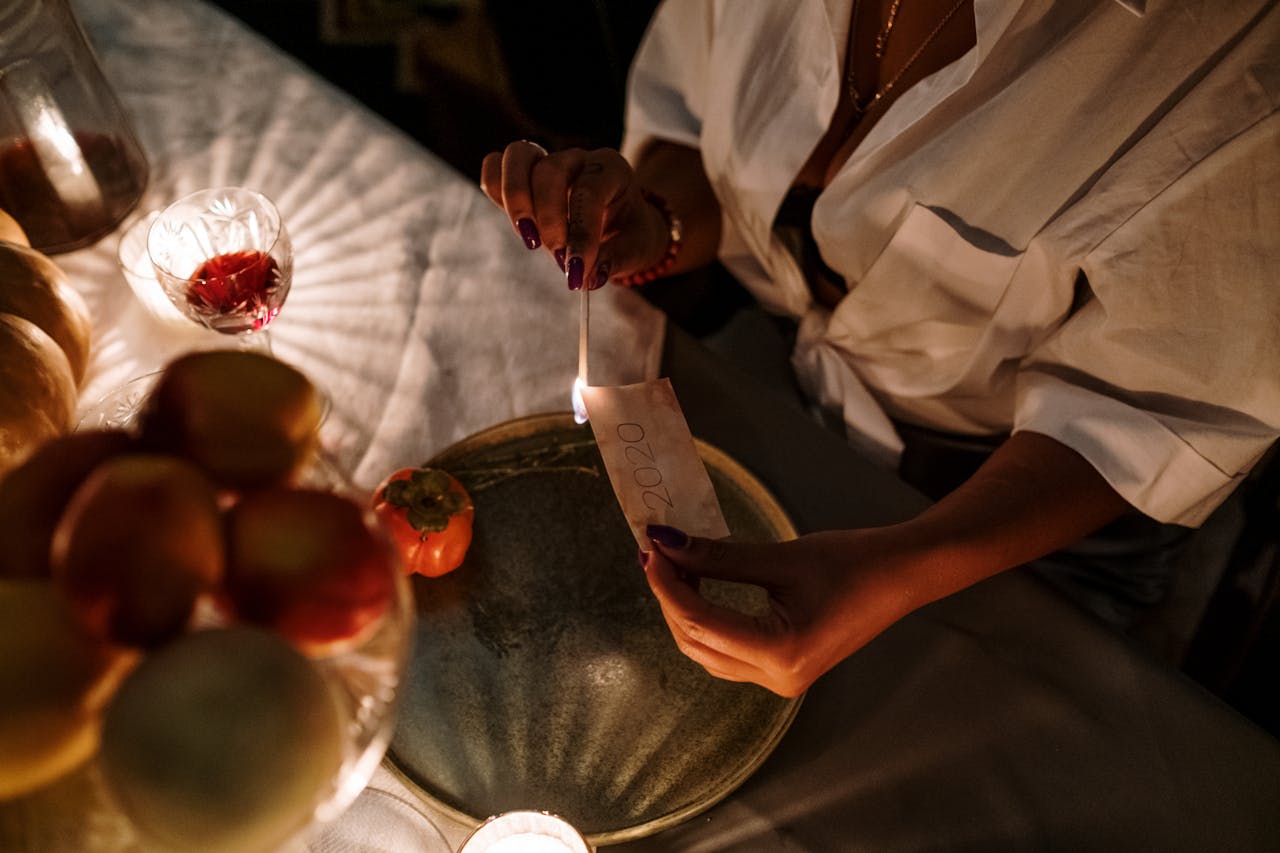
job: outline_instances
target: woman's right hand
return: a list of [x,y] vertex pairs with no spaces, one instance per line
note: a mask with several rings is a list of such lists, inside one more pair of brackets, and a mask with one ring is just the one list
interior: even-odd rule
[[551,253],[565,273],[569,290],[601,288],[611,277],[623,276],[652,267],[662,259],[670,240],[670,227],[663,213],[644,198],[636,173],[620,153],[611,149],[570,149],[550,154],[535,143],[521,140],[508,145],[504,151],[487,154],[482,164],[482,188],[491,200],[506,211],[514,229],[530,250],[542,247]]

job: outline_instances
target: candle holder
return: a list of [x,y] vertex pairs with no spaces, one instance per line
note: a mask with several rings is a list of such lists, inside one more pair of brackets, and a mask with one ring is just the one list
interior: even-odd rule
[[582,835],[568,822],[550,813],[532,810],[507,812],[491,817],[471,834],[457,853],[593,853],[593,849]]

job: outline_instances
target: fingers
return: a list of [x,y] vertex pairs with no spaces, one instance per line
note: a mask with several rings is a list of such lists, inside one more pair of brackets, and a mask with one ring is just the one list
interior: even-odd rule
[[481,175],[481,187],[486,196],[495,204],[502,208],[501,178],[502,152],[491,152],[482,160]]
[[666,248],[666,236],[660,218],[643,200],[633,170],[621,154],[608,148],[591,151],[571,149],[550,154],[532,142],[519,141],[486,156],[482,162],[481,185],[487,196],[506,211],[517,234],[528,249],[542,247],[551,252],[565,272],[569,290],[601,288],[613,273],[630,271],[644,265]]
[[645,568],[650,585],[673,631],[698,645],[737,660],[749,661],[769,655],[770,632],[765,625],[751,616],[712,604],[679,578],[676,566],[658,549],[648,556]]
[[534,143],[524,140],[509,144],[502,154],[500,185],[502,203],[526,247],[531,250],[539,248],[543,243],[535,221],[535,205],[531,190],[531,175],[536,163],[548,156],[546,150]]
[[625,191],[635,180],[629,165],[617,151],[601,149],[587,154],[569,191],[566,242],[566,272],[570,290],[585,287],[595,289],[605,285],[613,267],[613,260],[601,247],[608,229],[611,207],[623,197]]
[[543,237],[544,245],[553,253],[562,271],[565,271],[565,250],[568,226],[569,194],[570,188],[582,169],[585,153],[575,148],[539,160],[530,177],[531,193],[536,202],[535,209],[536,223]]
[[649,525],[646,532],[654,546],[660,549],[679,569],[696,577],[706,577],[752,584],[773,590],[786,583],[788,579],[781,571],[780,549],[787,547],[785,543],[770,543],[745,545],[717,540],[689,537],[678,529],[661,525]]
[[668,627],[681,652],[708,670],[712,675],[729,680],[763,683],[769,675],[752,662],[752,654],[743,655],[741,646],[733,644],[726,648],[722,642],[725,634],[750,635],[754,641],[758,640],[758,627],[750,617],[709,603],[679,579],[674,566],[659,551],[648,555],[644,567],[649,584],[657,599]]

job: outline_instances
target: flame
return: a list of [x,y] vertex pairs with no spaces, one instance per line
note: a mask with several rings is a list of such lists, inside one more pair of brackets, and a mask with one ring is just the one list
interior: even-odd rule
[[588,415],[582,393],[582,389],[587,386],[581,376],[574,380],[571,397],[574,419],[577,424],[585,424],[588,420]]

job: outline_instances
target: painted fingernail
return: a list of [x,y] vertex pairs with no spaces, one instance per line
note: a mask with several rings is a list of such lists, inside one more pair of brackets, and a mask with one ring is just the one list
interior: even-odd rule
[[553,254],[556,262],[563,273],[566,268],[566,248],[555,249]]
[[610,267],[608,261],[597,265],[597,272],[592,282],[591,291],[602,287],[608,282]]
[[517,221],[516,226],[519,233],[527,248],[531,250],[541,247],[541,237],[535,224],[530,218],[522,218]]
[[584,282],[584,262],[582,258],[578,256],[573,256],[568,259],[566,269],[567,282],[569,290],[576,291],[580,290],[583,286]]
[[649,558],[649,553],[643,550],[638,550],[638,561],[640,568],[645,569]]
[[659,524],[650,524],[646,526],[645,533],[648,538],[660,545],[672,548],[679,549],[687,547],[690,541],[689,536],[677,528]]

